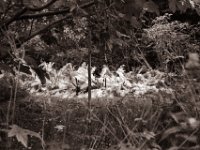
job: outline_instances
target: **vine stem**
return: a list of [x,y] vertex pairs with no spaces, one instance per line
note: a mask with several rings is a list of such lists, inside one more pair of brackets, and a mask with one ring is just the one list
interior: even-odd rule
[[92,48],[91,35],[91,31],[89,31],[89,33],[88,37],[89,35],[88,42],[89,40],[88,45],[89,43],[88,47],[89,45],[88,50],[88,102],[89,116],[89,121],[90,119],[91,114],[90,116],[91,110],[91,56]]

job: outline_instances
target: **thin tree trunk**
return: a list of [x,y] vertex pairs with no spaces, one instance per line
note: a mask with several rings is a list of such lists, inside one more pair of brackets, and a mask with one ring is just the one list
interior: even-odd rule
[[88,54],[88,106],[90,112],[91,106],[91,54],[92,50],[90,49],[92,49],[91,36],[91,31],[89,31],[89,39],[88,37],[89,42],[87,43],[89,43]]

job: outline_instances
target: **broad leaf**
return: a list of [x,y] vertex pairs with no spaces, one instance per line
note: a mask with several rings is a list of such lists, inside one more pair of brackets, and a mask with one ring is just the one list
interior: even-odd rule
[[40,139],[42,143],[43,146],[44,144],[44,142],[41,137],[39,133],[34,132],[27,129],[24,129],[20,127],[19,126],[14,124],[14,125],[9,126],[11,127],[11,128],[9,132],[8,133],[8,137],[16,137],[18,141],[18,142],[22,143],[23,146],[27,148],[28,146],[28,135],[33,136]]
[[23,146],[27,148],[28,147],[27,142],[28,144],[28,135],[24,130],[24,129],[16,125],[12,125],[11,127],[13,127],[11,129],[8,133],[8,137],[14,137],[15,136],[17,138],[18,142],[21,142]]

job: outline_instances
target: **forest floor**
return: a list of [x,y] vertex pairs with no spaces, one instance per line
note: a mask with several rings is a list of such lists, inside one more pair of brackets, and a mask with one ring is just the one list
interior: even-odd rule
[[[103,150],[107,149],[112,150],[150,150],[173,149],[199,149],[199,124],[200,103],[196,101],[199,96],[198,96],[179,85],[177,87],[172,88],[177,90],[172,94],[168,94],[163,92],[152,93],[148,93],[139,97],[134,97],[131,93],[122,98],[106,99],[107,98],[92,99],[91,106],[91,110],[88,109],[88,103],[87,99],[62,99],[58,97],[48,97],[42,94],[40,95],[30,95],[23,99],[16,99],[15,114],[13,122],[18,128],[12,136],[12,138],[8,138],[5,133],[1,132],[0,149],[18,150],[29,149],[38,150],[42,149],[51,150],[84,150],[88,149],[95,150]],[[9,102],[1,103],[1,121],[5,121],[7,116],[6,112],[9,104]],[[40,133],[41,139],[30,132]],[[44,144],[42,144],[41,140],[44,140]]]
[[[35,150],[119,150],[161,150],[165,149],[172,150],[196,150],[200,149],[200,102],[199,85],[197,80],[187,78],[183,76],[172,77],[155,71],[152,73],[147,73],[143,75],[138,74],[136,78],[132,78],[128,81],[129,74],[124,74],[124,78],[127,84],[117,76],[110,75],[110,79],[112,83],[106,82],[110,88],[98,88],[92,90],[92,99],[89,107],[87,96],[87,92],[84,91],[78,94],[73,90],[52,89],[48,89],[41,91],[33,90],[27,93],[23,90],[19,90],[16,98],[11,101],[1,101],[0,106],[0,149],[5,150],[26,150],[30,149]],[[120,86],[113,84],[113,83],[121,83]],[[82,88],[86,84],[82,82]],[[65,81],[69,81],[67,77]],[[64,82],[61,79],[60,83]]]

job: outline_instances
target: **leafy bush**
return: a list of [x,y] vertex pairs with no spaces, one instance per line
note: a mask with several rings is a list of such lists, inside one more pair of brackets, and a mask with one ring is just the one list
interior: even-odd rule
[[198,43],[194,43],[190,41],[192,37],[188,34],[188,32],[193,27],[187,23],[181,23],[177,21],[169,22],[171,14],[166,14],[163,16],[157,17],[153,22],[153,26],[147,29],[144,29],[145,33],[145,35],[149,40],[154,42],[155,43],[154,50],[158,55],[159,61],[160,61],[162,65],[161,66],[162,68],[166,68],[167,64],[173,61],[173,65],[176,65],[176,71],[181,66],[183,62],[182,60],[186,61],[187,54],[190,52],[199,52],[199,48]]

